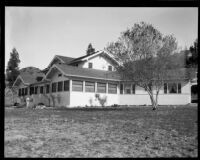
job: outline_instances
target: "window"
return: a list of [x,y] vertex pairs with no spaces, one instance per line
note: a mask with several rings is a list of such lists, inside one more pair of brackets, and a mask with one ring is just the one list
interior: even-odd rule
[[43,94],[43,86],[40,86],[40,93]]
[[93,82],[85,82],[85,91],[88,92],[95,92],[95,83]]
[[63,74],[58,74],[58,77],[61,77],[62,75]]
[[164,83],[164,94],[167,94],[167,83]]
[[63,90],[63,81],[59,81],[61,82],[58,82],[58,92],[64,91]]
[[24,96],[24,88],[22,88],[22,96]]
[[109,65],[108,67],[108,71],[112,71],[112,66]]
[[112,93],[116,94],[117,92],[117,84],[108,84],[108,93]]
[[125,94],[131,94],[131,84],[125,84],[124,90],[125,88]]
[[26,87],[24,92],[26,92],[23,94],[27,95],[28,91],[28,87],[27,89]]
[[65,81],[64,82],[64,91],[69,91],[69,80]]
[[89,63],[88,64],[88,68],[93,68],[93,64],[91,62]]
[[181,83],[178,83],[178,93],[181,93]]
[[123,94],[123,84],[120,84],[120,94]]
[[106,93],[106,83],[97,83],[97,92],[100,93]]
[[177,93],[177,84],[175,83],[168,83],[168,89],[169,93]]
[[52,82],[52,92],[56,92],[56,84],[58,84],[54,82],[53,84]]
[[30,95],[34,94],[34,87],[30,87]]
[[34,94],[37,94],[38,86],[35,86],[35,89],[34,92],[35,90]]
[[46,86],[46,93],[49,93],[50,85],[48,83]]
[[18,96],[21,96],[21,89],[19,89]]
[[73,80],[72,83],[72,91],[83,91],[83,82],[81,81]]
[[132,94],[135,94],[135,84],[132,84]]

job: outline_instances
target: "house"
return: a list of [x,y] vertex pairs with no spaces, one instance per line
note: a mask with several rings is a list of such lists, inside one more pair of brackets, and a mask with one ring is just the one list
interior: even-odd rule
[[[48,106],[63,106],[67,107],[88,106],[115,105],[113,104],[124,105],[147,105],[151,104],[149,96],[144,89],[128,81],[124,81],[116,71],[115,66],[120,63],[114,59],[113,56],[104,51],[97,51],[90,55],[87,55],[76,58],[55,55],[54,57],[47,67],[47,68],[42,71],[32,75],[28,73],[19,75],[12,87],[19,87],[18,93],[19,97],[31,97],[34,104],[43,103]],[[161,89],[158,100],[158,105],[182,105],[191,103],[191,87],[192,83],[187,75],[195,72],[193,70],[185,69],[180,69],[178,76],[177,72],[170,71],[169,76],[166,80],[166,82]]]

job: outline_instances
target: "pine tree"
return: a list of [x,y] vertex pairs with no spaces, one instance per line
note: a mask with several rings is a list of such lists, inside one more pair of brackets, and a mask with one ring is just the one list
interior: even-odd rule
[[95,52],[95,49],[93,48],[91,43],[90,42],[86,51],[86,54],[89,55]]
[[20,61],[19,59],[19,55],[16,49],[14,48],[13,48],[11,53],[10,54],[10,59],[9,59],[6,71],[6,79],[8,82],[8,87],[11,87],[19,74],[19,65]]

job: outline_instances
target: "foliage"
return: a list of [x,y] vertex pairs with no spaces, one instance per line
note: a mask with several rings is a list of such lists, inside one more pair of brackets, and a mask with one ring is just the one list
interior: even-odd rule
[[14,47],[12,51],[10,54],[10,59],[9,59],[6,71],[6,80],[8,81],[8,85],[10,88],[13,84],[15,80],[19,74],[19,64],[20,62],[19,55],[16,49]]
[[89,55],[95,52],[95,50],[92,45],[90,42],[86,51],[86,54]]
[[189,50],[191,54],[191,55],[186,56],[188,57],[186,63],[188,68],[189,67],[193,67],[197,68],[198,64],[198,39],[196,39],[192,47],[191,45]]
[[[161,88],[164,84],[165,77],[167,76],[165,71],[171,67],[175,67],[174,63],[170,60],[170,56],[174,54],[177,47],[177,43],[175,37],[172,35],[168,35],[164,36],[156,29],[150,24],[144,23],[146,22],[142,22],[134,25],[131,29],[128,29],[122,33],[117,42],[112,42],[105,48],[109,53],[113,54],[116,58],[121,64],[117,67],[117,71],[121,74],[124,80],[129,80],[133,82],[137,85],[145,89],[148,93],[150,97],[152,104],[154,110],[157,106],[157,101],[159,92]],[[156,97],[153,96],[153,90],[152,85],[156,92]]]

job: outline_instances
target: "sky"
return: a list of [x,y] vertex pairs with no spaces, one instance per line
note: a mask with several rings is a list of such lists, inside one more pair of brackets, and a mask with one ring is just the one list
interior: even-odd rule
[[42,69],[47,67],[55,55],[60,55],[77,58],[77,57],[85,55],[88,44],[91,43],[96,50],[103,50],[109,42],[116,41],[120,35],[120,33],[131,27],[136,23],[143,21],[151,24],[165,35],[172,34],[176,37],[179,48],[185,49],[185,47],[189,48],[198,36],[198,7],[173,7],[169,8],[161,7],[101,7],[5,7],[5,68],[10,57],[10,53],[14,47],[17,49],[21,62],[18,67],[21,68],[32,66]]

